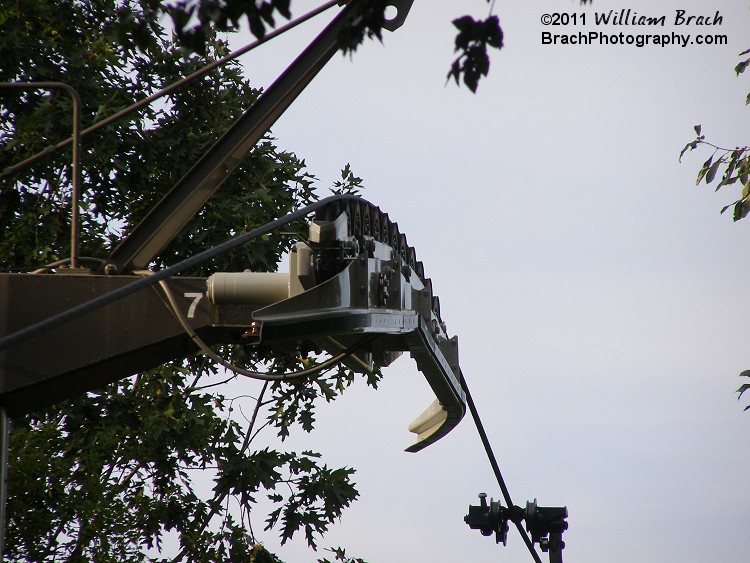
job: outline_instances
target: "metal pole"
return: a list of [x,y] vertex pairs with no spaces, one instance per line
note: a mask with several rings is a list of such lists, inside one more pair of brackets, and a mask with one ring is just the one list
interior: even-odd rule
[[0,88],[31,89],[62,89],[71,97],[73,104],[73,142],[72,157],[71,230],[71,249],[70,268],[75,269],[79,267],[79,208],[81,171],[80,166],[80,109],[81,103],[80,96],[74,88],[67,84],[59,82],[15,82],[11,83],[0,83]]
[[6,506],[7,500],[8,453],[10,432],[10,421],[5,408],[0,407],[0,562],[4,560],[5,531],[7,522]]

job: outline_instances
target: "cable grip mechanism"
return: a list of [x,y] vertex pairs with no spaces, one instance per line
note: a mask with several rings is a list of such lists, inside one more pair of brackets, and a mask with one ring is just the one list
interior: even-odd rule
[[525,509],[517,506],[507,507],[502,506],[501,502],[490,499],[488,504],[486,492],[479,495],[480,505],[470,505],[464,520],[471,529],[478,529],[483,536],[491,536],[494,532],[496,543],[506,544],[510,520],[517,524],[524,521],[532,542],[538,544],[543,552],[548,552],[550,563],[562,563],[562,550],[566,547],[561,535],[568,528],[567,517],[567,507],[539,507],[536,500],[527,503]]

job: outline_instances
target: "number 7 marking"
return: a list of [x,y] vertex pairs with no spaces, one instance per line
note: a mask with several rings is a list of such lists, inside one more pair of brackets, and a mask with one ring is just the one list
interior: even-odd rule
[[187,318],[194,318],[196,309],[200,301],[203,297],[205,293],[187,292],[183,294],[185,298],[192,299],[192,301],[188,309]]

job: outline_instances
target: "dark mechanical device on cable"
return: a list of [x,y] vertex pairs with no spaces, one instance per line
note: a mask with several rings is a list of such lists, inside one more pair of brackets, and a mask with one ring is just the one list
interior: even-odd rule
[[539,507],[535,498],[534,502],[527,502],[526,509],[516,506],[504,507],[499,500],[490,499],[488,504],[486,493],[479,493],[480,505],[470,505],[464,520],[470,528],[479,530],[482,535],[487,536],[495,535],[496,542],[506,545],[509,522],[519,523],[524,522],[531,537],[531,542],[539,545],[543,552],[548,552],[550,563],[563,563],[562,552],[565,546],[562,535],[567,528],[567,507]]

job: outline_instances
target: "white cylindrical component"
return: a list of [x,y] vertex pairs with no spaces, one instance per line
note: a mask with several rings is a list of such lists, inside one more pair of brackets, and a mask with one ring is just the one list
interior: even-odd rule
[[219,272],[209,277],[207,281],[207,293],[209,300],[215,304],[249,304],[268,305],[289,298],[289,274],[274,272],[269,273],[263,272]]

